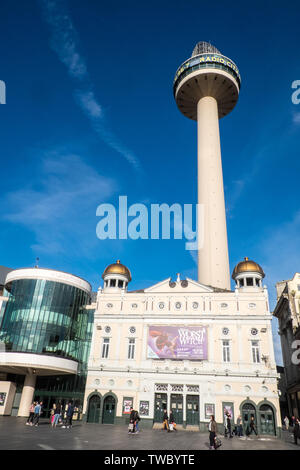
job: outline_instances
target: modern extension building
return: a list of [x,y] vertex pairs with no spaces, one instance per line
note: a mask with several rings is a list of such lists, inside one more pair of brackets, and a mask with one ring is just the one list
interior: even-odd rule
[[76,418],[80,418],[86,377],[86,367],[89,351],[93,320],[93,311],[90,307],[91,299],[91,287],[88,282],[76,276],[63,272],[46,269],[33,268],[31,269],[18,269],[10,272],[6,275],[4,290],[5,306],[0,327],[0,391],[1,397],[0,414],[23,416],[28,416],[29,407],[33,399],[43,400],[45,417],[53,403],[59,400],[63,403],[72,399],[78,411]]
[[277,294],[277,303],[272,315],[278,318],[279,326],[279,332],[281,343],[284,368],[286,390],[288,405],[288,415],[293,416],[300,417],[300,352],[299,348],[300,342],[300,273],[295,273],[294,277],[289,280],[279,282],[276,284]]

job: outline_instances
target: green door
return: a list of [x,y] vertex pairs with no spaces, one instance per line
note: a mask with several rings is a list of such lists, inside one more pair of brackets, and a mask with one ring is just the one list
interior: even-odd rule
[[180,394],[171,394],[171,404],[170,409],[173,413],[174,419],[176,424],[183,424],[183,396]]
[[93,395],[90,399],[89,401],[88,414],[87,418],[87,422],[92,423],[99,423],[100,413],[100,397],[97,395]]
[[243,405],[242,412],[242,418],[244,434],[247,434],[247,432],[250,432],[250,423],[251,417],[254,417],[255,425],[256,426],[257,426],[256,417],[256,411],[254,406],[250,403],[246,403]]
[[154,417],[154,421],[162,423],[163,422],[163,418],[164,410],[167,409],[167,394],[163,394],[157,393],[155,395],[155,402]]
[[189,425],[199,425],[199,396],[195,395],[187,395],[186,400],[186,424]]
[[275,429],[274,416],[272,408],[268,405],[262,405],[260,408],[259,412],[260,420],[260,430],[261,434],[275,435]]
[[102,423],[105,424],[114,424],[115,416],[115,398],[110,395],[105,398],[103,406],[103,412]]

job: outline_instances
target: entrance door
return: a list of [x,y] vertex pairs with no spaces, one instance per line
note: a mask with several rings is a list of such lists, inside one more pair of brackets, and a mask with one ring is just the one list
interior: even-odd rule
[[262,434],[275,435],[275,429],[274,416],[272,408],[268,405],[262,405],[259,410],[260,424],[260,431]]
[[87,422],[94,423],[99,423],[100,413],[100,398],[98,395],[94,395],[90,398],[89,403],[87,419]]
[[254,417],[255,425],[256,426],[257,426],[256,417],[256,412],[255,408],[252,404],[248,403],[246,403],[243,405],[242,412],[242,418],[244,431],[247,435],[247,431],[248,429],[250,433],[250,421],[252,417]]
[[180,394],[171,394],[171,407],[170,411],[172,411],[176,424],[183,424],[183,396]]
[[105,398],[103,406],[103,412],[102,423],[105,424],[114,424],[115,414],[115,398],[110,395]]
[[154,421],[162,423],[163,421],[164,410],[166,409],[167,411],[167,394],[163,394],[157,393],[155,395],[155,402],[154,417]]
[[199,425],[199,396],[195,395],[187,395],[186,400],[186,421],[187,425]]

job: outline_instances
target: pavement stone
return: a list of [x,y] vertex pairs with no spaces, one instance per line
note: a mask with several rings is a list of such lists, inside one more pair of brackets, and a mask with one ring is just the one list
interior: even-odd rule
[[[41,419],[38,427],[25,426],[26,419],[13,417],[0,417],[0,450],[103,450],[108,451],[127,450],[161,450],[174,451],[189,450],[194,451],[209,450],[209,444],[208,433],[178,431],[169,433],[159,429],[141,429],[140,433],[135,435],[128,434],[127,426],[95,424],[75,422],[72,429],[63,429],[60,425],[56,428],[51,427],[48,420]],[[235,437],[226,439],[221,436],[223,450],[300,450],[300,441],[297,446],[293,442],[292,433],[285,433],[283,440],[269,436],[255,436],[241,438]]]

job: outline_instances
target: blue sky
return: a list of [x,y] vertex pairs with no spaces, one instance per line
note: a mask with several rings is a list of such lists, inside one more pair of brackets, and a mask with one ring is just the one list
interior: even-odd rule
[[[299,20],[300,6],[293,2],[266,1],[238,2],[161,1],[141,2],[60,0],[28,1],[3,0],[1,4],[0,79],[6,82],[8,104],[0,106],[1,169],[0,264],[14,268],[33,266],[38,256],[40,266],[67,271],[86,278],[97,289],[105,266],[119,258],[132,270],[132,288],[142,288],[180,272],[182,277],[197,277],[195,257],[185,250],[185,240],[99,240],[96,236],[96,207],[103,202],[117,205],[119,195],[126,195],[129,203],[196,203],[196,124],[179,113],[173,98],[172,83],[177,67],[189,57],[197,41],[208,40],[237,64],[243,79],[239,101],[234,111],[220,122],[230,261],[231,270],[245,255],[259,262],[264,267],[272,308],[275,301],[275,282],[292,277],[300,268],[299,234],[300,228],[299,185],[300,163],[299,157],[300,107],[291,102],[292,82],[300,78],[299,45]],[[280,363],[279,346],[275,340],[276,357]]]

